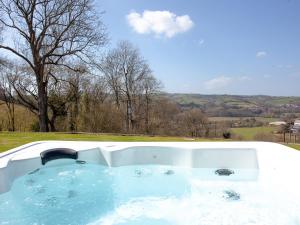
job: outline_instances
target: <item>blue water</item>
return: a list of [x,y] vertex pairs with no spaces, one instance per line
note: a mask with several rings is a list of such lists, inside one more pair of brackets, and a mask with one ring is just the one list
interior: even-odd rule
[[[257,180],[249,171],[235,170],[235,174],[229,177],[220,178],[214,173],[214,169],[195,169],[166,166],[143,165],[112,168],[90,164],[74,164],[52,167],[45,167],[17,179],[9,192],[0,195],[0,225],[89,225],[248,225],[252,224],[267,225],[300,225],[299,213],[300,205],[300,199],[292,193],[273,187]],[[252,179],[242,181],[247,176]]]

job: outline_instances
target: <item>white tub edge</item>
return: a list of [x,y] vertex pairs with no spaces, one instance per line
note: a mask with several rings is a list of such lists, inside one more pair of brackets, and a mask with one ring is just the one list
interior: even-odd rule
[[[138,163],[165,163],[173,165],[177,165],[195,167],[195,163],[202,159],[202,163],[206,163],[200,154],[194,152],[206,151],[211,156],[211,163],[228,168],[231,162],[236,166],[242,166],[248,163],[245,157],[252,157],[250,153],[246,155],[239,150],[247,149],[254,150],[257,163],[257,168],[263,173],[270,170],[281,168],[285,170],[291,170],[300,164],[300,153],[293,149],[283,145],[275,143],[263,142],[99,142],[65,141],[40,141],[26,144],[8,151],[0,154],[0,193],[9,190],[12,183],[16,178],[42,166],[40,158],[40,153],[48,149],[65,147],[78,151],[79,159],[108,166],[117,166],[128,165]],[[161,151],[160,155],[156,158],[157,150],[149,150],[143,152],[135,149],[144,149],[148,147],[152,147],[152,149],[157,149],[154,147],[164,147],[169,153],[164,155],[165,151]],[[229,155],[229,152],[223,154],[223,150],[232,150],[236,150],[235,155]],[[214,154],[209,153],[215,150],[224,149]],[[246,165],[254,168],[255,163],[253,160],[252,164]],[[218,159],[217,154],[221,154],[222,158]]]

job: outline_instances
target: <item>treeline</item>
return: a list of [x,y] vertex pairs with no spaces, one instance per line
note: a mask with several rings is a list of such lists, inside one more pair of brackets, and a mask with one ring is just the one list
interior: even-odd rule
[[[142,56],[137,47],[127,41],[122,41],[114,48],[107,52],[100,62],[88,66],[82,63],[71,66],[77,69],[61,68],[52,71],[48,79],[47,96],[47,125],[50,131],[85,132],[132,133],[159,135],[176,135],[198,137],[218,137],[222,136],[227,127],[227,123],[211,123],[203,112],[198,109],[183,110],[178,104],[161,94],[162,84],[155,77],[147,62]],[[6,115],[0,119],[0,128],[11,131],[20,130],[40,131],[38,119],[39,109],[38,88],[36,84],[35,77],[30,68],[23,64],[18,64],[11,62],[6,62],[1,66],[0,81],[0,98],[5,109]],[[32,113],[27,119],[31,121],[29,126],[22,128],[20,118],[28,111]],[[20,106],[26,110],[21,110]]]
[[[162,85],[155,77],[150,67],[137,48],[128,41],[121,41],[113,50],[104,48],[108,42],[107,27],[103,24],[100,11],[95,9],[95,2],[91,0],[41,0],[37,1],[23,0],[0,0],[0,98],[1,102],[0,129],[14,131],[28,129],[43,132],[53,131],[135,133],[197,136],[217,136],[222,133],[223,126],[212,126],[203,112],[197,109],[182,110],[177,104],[159,95]],[[13,34],[14,42],[6,35]],[[27,127],[30,120],[30,128]]]

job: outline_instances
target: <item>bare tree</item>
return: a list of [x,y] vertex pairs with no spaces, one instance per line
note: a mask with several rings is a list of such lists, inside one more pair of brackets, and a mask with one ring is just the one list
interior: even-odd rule
[[5,105],[6,105],[8,121],[9,130],[11,131],[15,131],[15,103],[13,87],[9,81],[10,73],[8,69],[7,68],[8,64],[5,65],[7,66],[1,66],[0,77],[0,100],[4,101]]
[[68,129],[73,132],[76,131],[77,131],[77,121],[79,114],[79,107],[81,96],[81,89],[80,91],[81,81],[80,76],[78,73],[68,78],[69,85],[68,90],[68,95],[73,97],[69,101],[68,106]]
[[139,50],[135,47],[128,41],[121,41],[116,48],[110,51],[104,60],[101,66],[102,71],[106,78],[110,88],[112,90],[115,97],[116,104],[119,105],[120,103],[120,97],[125,102],[126,114],[126,129],[128,132],[132,132],[135,124],[135,103],[139,94],[141,90],[142,80],[152,73],[150,68],[146,61],[141,57]]
[[108,85],[108,87],[113,96],[115,103],[116,104],[119,109],[120,107],[121,97],[122,93],[121,89],[122,87],[122,83],[121,79],[122,79],[120,71],[122,66],[120,59],[118,57],[118,51],[117,49],[113,49],[105,57],[100,65],[98,64],[99,69],[104,73],[105,80]]
[[38,96],[38,113],[40,128],[42,132],[48,131],[48,95],[47,91],[49,77],[53,76],[52,72],[53,66],[60,66],[71,68],[68,63],[71,59],[78,58],[84,61],[89,61],[92,54],[98,48],[95,46],[102,46],[106,40],[106,33],[102,24],[93,8],[93,0],[0,0],[0,24],[16,38],[18,46],[11,46],[9,42],[0,44],[0,49],[6,50],[14,54],[22,59],[27,63],[34,73]]
[[208,120],[208,119],[204,113],[199,109],[189,109],[191,110],[184,111],[179,117],[180,124],[180,128],[186,132],[189,136],[196,137],[200,137],[204,136],[207,137],[209,133]]
[[[68,109],[72,101],[76,101],[73,99],[78,99],[79,93],[74,91],[77,87],[77,82],[76,78],[79,79],[79,76],[82,75],[81,69],[76,72],[67,68],[63,68],[56,71],[52,71],[53,76],[49,77],[48,84],[48,98],[47,105],[48,103],[49,112],[47,115],[47,122],[49,126],[51,131],[56,131],[56,125],[55,125],[57,117],[66,117],[68,113]],[[28,67],[20,65],[16,65],[10,68],[13,68],[14,73],[11,73],[9,77],[7,77],[10,86],[12,87],[15,94],[13,97],[15,102],[25,107],[29,110],[36,115],[38,115],[38,93],[34,78],[32,75],[32,70],[28,69]]]
[[142,99],[145,101],[143,101],[145,116],[144,115],[145,127],[145,132],[148,134],[150,131],[149,127],[150,115],[150,111],[154,96],[160,92],[162,85],[152,74],[148,74],[150,75],[145,76],[142,82]]
[[[90,73],[86,67],[82,65],[79,65],[81,72],[75,72],[71,70],[64,72],[65,79],[64,81],[67,86],[63,89],[65,90],[66,108],[68,115],[68,130],[72,131],[77,131],[78,127],[78,118],[80,114],[80,104],[82,100],[84,94],[85,100],[88,100],[94,106],[103,103],[107,95],[105,87],[102,84],[101,77],[99,78]],[[87,108],[89,111],[89,106]]]
[[126,106],[127,130],[132,131],[135,122],[134,113],[134,103],[140,83],[147,75],[151,73],[151,71],[147,63],[142,59],[138,50],[133,45],[128,42],[122,42],[119,44],[120,52],[119,52],[122,65],[121,72],[122,77],[124,85],[123,90],[125,94],[126,98]]
[[14,95],[15,101],[18,104],[23,106],[29,110],[38,117],[38,97],[37,86],[35,85],[35,81],[33,76],[32,75],[32,70],[27,67],[29,66],[25,66],[20,64],[15,64],[17,65],[12,65],[12,68],[11,68],[13,72],[11,72],[9,77],[8,78],[9,83],[12,87],[14,91]]
[[54,132],[55,130],[56,132],[56,121],[58,117],[66,117],[68,112],[67,108],[67,104],[72,100],[74,96],[73,95],[69,90],[70,83],[61,81],[57,82],[56,80],[50,79],[49,81],[49,85],[48,90],[49,88],[49,93],[48,106],[50,110],[50,112],[48,116],[48,122],[50,126],[50,131]]

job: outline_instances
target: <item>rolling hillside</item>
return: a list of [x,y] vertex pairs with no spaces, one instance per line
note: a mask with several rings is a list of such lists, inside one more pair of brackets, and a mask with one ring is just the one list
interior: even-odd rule
[[186,108],[190,108],[194,107],[202,109],[205,112],[210,116],[243,117],[255,116],[270,117],[281,117],[288,114],[296,114],[296,116],[300,116],[300,97],[288,97],[266,96],[261,95],[253,96],[227,95],[212,95],[190,94],[172,94],[168,93],[164,95],[173,100],[177,102],[181,107]]

